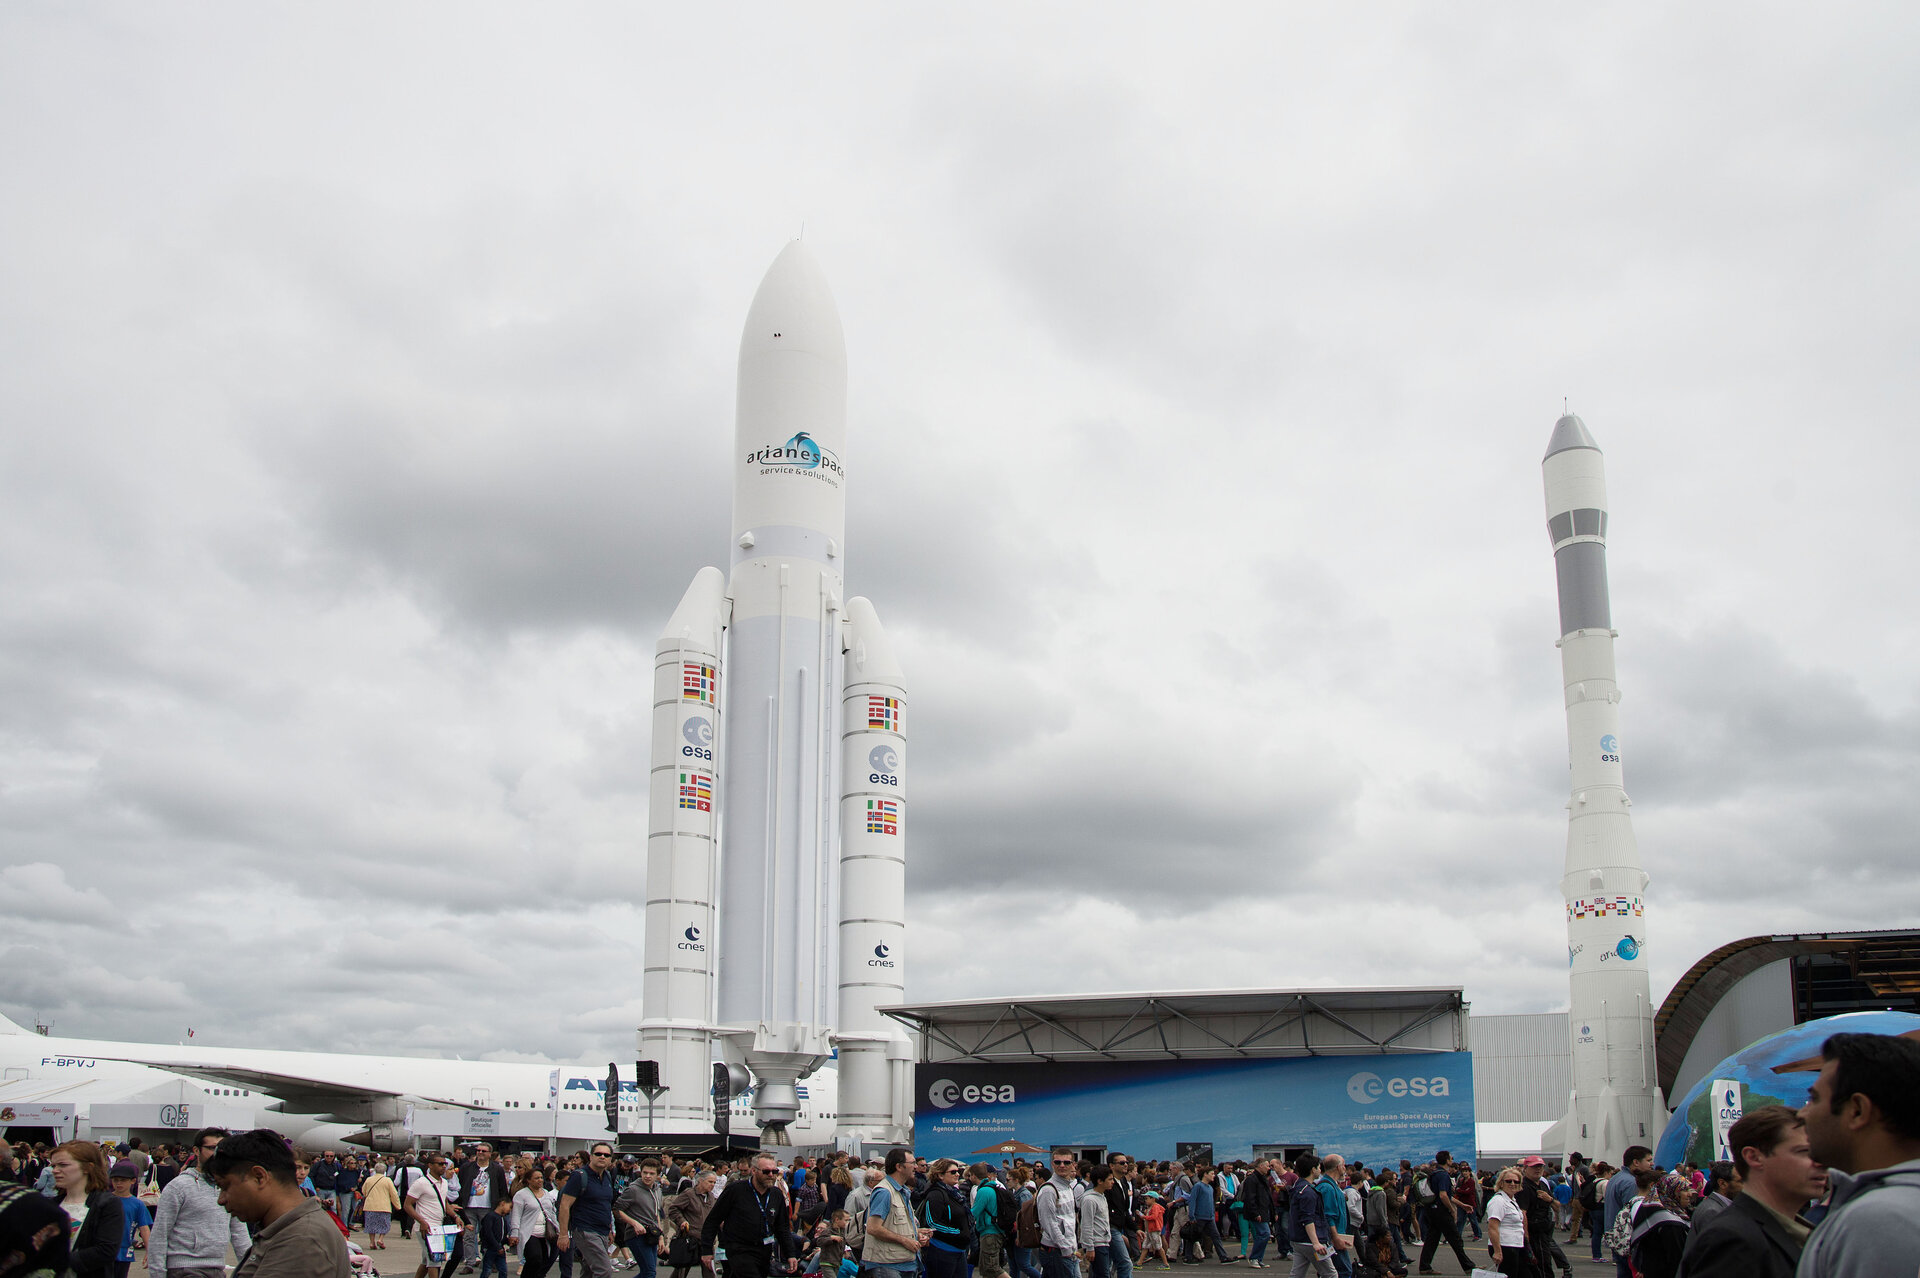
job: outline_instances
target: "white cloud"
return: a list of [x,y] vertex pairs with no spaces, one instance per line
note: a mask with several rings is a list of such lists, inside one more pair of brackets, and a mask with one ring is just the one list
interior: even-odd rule
[[[462,23],[350,4],[302,15],[220,4],[190,13],[14,9],[0,16],[0,131],[17,197],[0,214],[0,908],[9,938],[0,1011],[58,1013],[62,1032],[208,1041],[588,1059],[626,1051],[637,1012],[652,641],[695,568],[725,561],[734,349],[754,283],[803,222],[841,300],[851,356],[849,589],[873,598],[907,665],[913,704],[911,996],[1236,984],[1461,983],[1482,1010],[1549,1007],[1565,995],[1558,899],[1566,757],[1537,457],[1565,394],[1607,448],[1628,778],[1649,873],[1656,993],[1706,950],[1747,932],[1910,924],[1920,896],[1908,853],[1920,622],[1899,574],[1920,540],[1911,493],[1918,89],[1902,15],[1869,9],[1567,13],[1515,6],[1453,20],[1251,8],[1212,21],[1061,5],[877,16],[585,8],[530,27],[507,6],[470,6]],[[99,936],[78,968],[60,945],[75,925]]]

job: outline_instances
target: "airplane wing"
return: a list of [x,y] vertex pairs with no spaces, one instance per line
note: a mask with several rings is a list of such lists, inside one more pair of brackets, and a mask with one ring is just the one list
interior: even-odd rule
[[408,1093],[314,1076],[269,1070],[259,1066],[203,1059],[186,1060],[144,1054],[137,1056],[102,1056],[98,1059],[122,1060],[220,1084],[269,1094],[282,1102],[281,1108],[292,1113],[331,1113],[349,1105],[385,1100],[408,1100],[447,1108],[466,1109],[486,1108],[452,1098]]

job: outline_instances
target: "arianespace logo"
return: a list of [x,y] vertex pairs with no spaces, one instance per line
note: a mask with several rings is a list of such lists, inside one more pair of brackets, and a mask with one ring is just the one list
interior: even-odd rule
[[1633,961],[1639,956],[1640,943],[1630,935],[1625,935],[1610,949],[1603,951],[1600,956],[1602,961],[1616,958],[1627,961]]
[[980,1104],[1013,1103],[1016,1098],[1015,1088],[1010,1085],[960,1085],[947,1078],[932,1082],[928,1090],[929,1101],[936,1108],[945,1109],[961,1103]]
[[891,953],[890,947],[884,943],[874,945],[872,958],[868,960],[868,967],[892,968],[896,965],[890,957]]
[[701,938],[703,934],[697,925],[689,925],[683,932],[684,941],[677,943],[677,948],[683,951],[704,952],[706,947]]
[[843,474],[842,466],[836,454],[823,448],[803,430],[781,445],[767,445],[747,455],[746,462],[763,467],[762,473],[777,472],[802,475],[823,480],[837,487]]
[[1450,1081],[1444,1076],[1381,1079],[1376,1073],[1364,1071],[1350,1077],[1347,1083],[1347,1092],[1351,1100],[1358,1104],[1371,1104],[1385,1097],[1400,1099],[1409,1097],[1450,1096]]

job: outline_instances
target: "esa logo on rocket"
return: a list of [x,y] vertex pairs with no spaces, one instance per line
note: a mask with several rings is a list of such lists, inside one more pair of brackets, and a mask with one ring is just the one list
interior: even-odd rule
[[714,733],[711,721],[699,715],[688,719],[683,725],[682,734],[686,742],[680,750],[683,757],[712,762]]

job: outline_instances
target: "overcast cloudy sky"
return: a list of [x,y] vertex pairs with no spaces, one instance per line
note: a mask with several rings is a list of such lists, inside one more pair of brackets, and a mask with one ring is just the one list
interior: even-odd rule
[[1920,779],[1919,509],[1920,19],[1911,5],[1483,6],[893,6],[19,4],[0,22],[0,1011],[83,1035],[309,1048],[625,1059],[639,1015],[651,649],[693,571],[726,558],[734,352],[758,277],[802,226],[838,293],[850,355],[848,588],[874,598],[907,667],[914,715],[910,997],[1161,988],[1459,983],[1481,1012],[1564,1007],[1563,861],[1567,757],[1539,460],[1565,395],[1607,452],[1625,761],[1646,868],[1655,998],[1711,947],[1758,932],[1920,924],[1912,802]]

